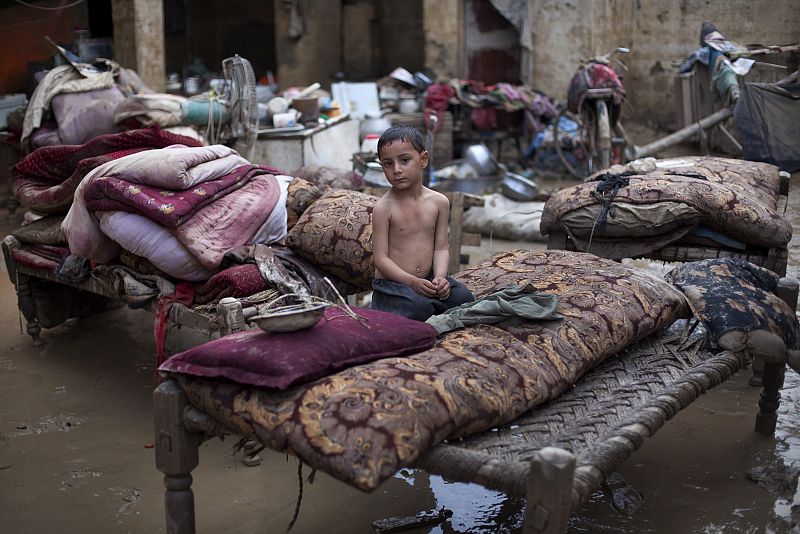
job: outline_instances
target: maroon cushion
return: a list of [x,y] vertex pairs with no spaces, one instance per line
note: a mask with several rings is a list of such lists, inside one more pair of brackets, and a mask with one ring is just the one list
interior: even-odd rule
[[360,308],[352,308],[366,320],[366,326],[336,307],[325,309],[325,316],[313,328],[296,332],[280,334],[269,334],[257,329],[235,333],[204,344],[173,356],[159,367],[159,371],[174,372],[207,377],[223,377],[239,383],[281,389],[316,379],[347,367],[383,358],[403,356],[421,352],[432,347],[436,340],[436,330],[430,325],[385,312]]

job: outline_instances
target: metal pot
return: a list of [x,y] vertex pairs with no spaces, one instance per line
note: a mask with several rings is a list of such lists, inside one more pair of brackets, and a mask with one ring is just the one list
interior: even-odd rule
[[496,175],[498,171],[498,166],[493,155],[486,145],[482,144],[469,145],[464,152],[464,157],[479,175],[485,176],[492,175]]
[[392,126],[391,121],[379,114],[369,114],[366,118],[362,120],[360,127],[360,135],[362,140],[368,134],[375,134],[380,135],[389,128]]
[[523,202],[534,200],[538,193],[537,185],[533,181],[522,176],[511,172],[506,172],[501,183],[501,188],[502,194],[512,200]]

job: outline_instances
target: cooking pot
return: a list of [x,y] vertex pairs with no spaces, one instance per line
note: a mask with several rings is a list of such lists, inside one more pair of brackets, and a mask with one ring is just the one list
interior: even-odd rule
[[533,181],[518,174],[510,172],[506,172],[501,183],[501,190],[503,195],[515,201],[524,202],[534,200],[538,193],[537,185]]
[[483,176],[494,175],[498,174],[498,166],[493,155],[486,145],[481,143],[468,146],[464,152],[464,157],[475,170],[478,174]]
[[375,134],[380,135],[389,128],[391,127],[391,121],[380,114],[372,113],[362,120],[360,127],[360,133],[362,141],[367,134]]

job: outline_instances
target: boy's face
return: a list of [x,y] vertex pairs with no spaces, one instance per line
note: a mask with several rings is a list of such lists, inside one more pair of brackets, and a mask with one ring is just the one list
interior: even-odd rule
[[387,179],[394,188],[403,189],[420,183],[422,179],[422,169],[427,166],[429,157],[428,151],[418,152],[408,141],[398,141],[382,147],[379,155],[382,168]]

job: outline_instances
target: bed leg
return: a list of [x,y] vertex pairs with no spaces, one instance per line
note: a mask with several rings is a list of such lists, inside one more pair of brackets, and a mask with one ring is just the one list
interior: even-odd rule
[[568,451],[552,447],[546,447],[536,453],[530,464],[527,485],[527,498],[525,522],[523,529],[523,534],[560,534],[566,532],[571,508],[573,481],[576,462],[576,457]]
[[234,298],[230,297],[225,297],[218,302],[218,313],[222,319],[222,326],[220,330],[220,335],[224,336],[234,332],[244,330],[246,326],[243,313],[241,302]]
[[[780,391],[784,382],[786,361],[778,363],[764,362],[762,374],[763,389],[758,403],[759,409],[756,419],[755,430],[760,433],[769,435],[774,433],[777,420],[777,411],[780,405]],[[792,310],[796,310],[798,295],[800,288],[798,281],[790,278],[781,278],[778,283],[776,294],[787,303]]]
[[26,328],[27,333],[31,336],[33,346],[41,346],[45,343],[39,336],[42,329],[36,317],[35,308],[30,280],[29,276],[17,273],[17,279],[16,288],[18,299],[18,305],[21,312],[27,321]]
[[165,492],[164,501],[166,516],[166,534],[194,534],[195,528],[194,495],[191,489],[192,480],[191,471],[199,464],[199,446],[201,439],[200,434],[190,433],[184,428],[182,420],[183,411],[188,405],[188,400],[178,385],[172,379],[160,384],[154,393],[154,406],[156,466],[164,475]]

